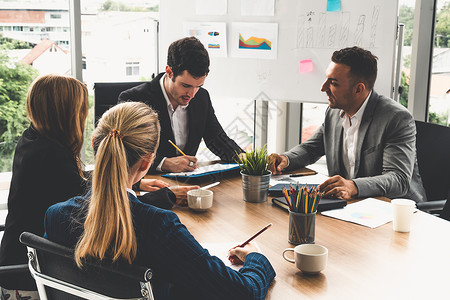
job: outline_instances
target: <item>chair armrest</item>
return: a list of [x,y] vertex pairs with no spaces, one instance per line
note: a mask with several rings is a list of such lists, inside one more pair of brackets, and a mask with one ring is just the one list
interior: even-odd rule
[[445,204],[446,200],[436,200],[434,201],[422,202],[416,203],[417,208],[420,210],[428,212],[429,211],[438,211],[442,210]]
[[29,274],[29,271],[28,264],[19,264],[21,265],[16,265],[0,266],[0,277],[6,276],[14,274],[23,273],[24,275]]

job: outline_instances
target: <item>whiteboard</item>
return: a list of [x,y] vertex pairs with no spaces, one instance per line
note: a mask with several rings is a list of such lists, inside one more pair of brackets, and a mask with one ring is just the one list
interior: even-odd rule
[[[341,0],[341,12],[327,12],[327,0],[275,0],[275,16],[242,16],[241,11],[241,0],[228,0],[226,15],[196,15],[196,0],[165,0],[160,2],[160,67],[163,72],[167,59],[167,49],[171,42],[184,37],[183,22],[225,22],[227,27],[227,57],[211,57],[210,72],[205,84],[213,99],[228,99],[232,98],[255,99],[261,97],[281,101],[318,102],[327,103],[327,96],[319,90],[325,79],[325,70],[330,62],[333,51],[346,47],[356,45],[369,50],[378,57],[378,77],[374,89],[379,93],[390,97],[392,92],[397,23],[398,2],[394,0],[374,0],[370,1],[352,0]],[[238,58],[230,56],[233,41],[236,37],[231,35],[233,24],[239,22],[268,23],[278,23],[278,46],[276,59]],[[299,62],[304,60],[313,60],[313,70],[305,73],[299,72]]]

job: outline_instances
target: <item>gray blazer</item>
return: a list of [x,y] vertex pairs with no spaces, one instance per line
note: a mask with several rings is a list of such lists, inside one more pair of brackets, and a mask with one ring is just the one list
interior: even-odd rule
[[[358,189],[359,198],[382,196],[393,198],[403,197],[419,202],[426,201],[426,196],[419,173],[416,155],[416,133],[415,122],[408,110],[398,103],[373,91],[365,109],[360,126],[358,135],[355,168],[355,177],[354,181]],[[340,109],[333,109],[327,108],[325,120],[321,127],[305,142],[284,153],[289,159],[288,170],[297,169],[316,162],[321,156],[326,155],[329,176],[340,175],[344,177],[346,173],[342,160],[343,130],[342,126],[343,120],[340,116]]]

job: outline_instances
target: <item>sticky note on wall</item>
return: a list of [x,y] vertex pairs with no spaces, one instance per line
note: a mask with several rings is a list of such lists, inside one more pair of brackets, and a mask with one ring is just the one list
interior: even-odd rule
[[314,69],[314,65],[312,60],[311,59],[307,59],[305,60],[301,60],[299,63],[299,73],[303,73],[312,72]]
[[341,9],[341,1],[339,0],[327,0],[327,11],[329,12],[333,12],[340,11]]

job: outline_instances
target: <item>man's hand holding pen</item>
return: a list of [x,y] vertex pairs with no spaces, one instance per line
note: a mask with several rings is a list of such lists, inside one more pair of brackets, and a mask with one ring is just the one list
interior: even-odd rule
[[193,171],[198,167],[197,164],[197,159],[195,156],[183,155],[185,156],[180,156],[168,158],[165,159],[163,164],[160,168],[164,171],[168,171],[177,173],[180,172],[189,172]]
[[195,156],[191,156],[187,155],[174,143],[170,140],[167,141],[183,156],[179,157],[166,158],[161,167],[162,171],[168,171],[177,173],[180,172],[191,172],[195,170],[198,166],[197,165],[197,159]]

